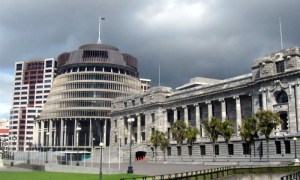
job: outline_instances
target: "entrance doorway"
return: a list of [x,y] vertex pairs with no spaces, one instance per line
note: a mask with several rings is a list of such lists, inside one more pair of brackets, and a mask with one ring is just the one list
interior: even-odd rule
[[136,161],[145,160],[146,158],[146,154],[148,154],[144,151],[138,151],[137,150],[136,155],[135,159],[136,157]]

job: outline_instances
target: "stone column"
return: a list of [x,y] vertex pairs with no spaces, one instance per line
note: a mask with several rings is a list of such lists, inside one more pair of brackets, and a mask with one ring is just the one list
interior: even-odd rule
[[64,121],[64,144],[62,145],[67,146],[68,145],[67,142],[67,121]]
[[185,125],[189,125],[188,112],[188,107],[186,106],[181,107],[184,109],[184,122],[187,124]]
[[[200,133],[201,130],[200,127],[200,113],[199,104],[194,104],[195,108],[195,113],[196,127]],[[200,136],[200,134],[197,135],[197,139],[199,142]]]
[[240,97],[238,96],[234,96],[234,98],[236,101],[236,124],[235,131],[237,135],[238,137],[239,135],[238,127],[241,126],[241,110]]
[[49,146],[52,146],[53,144],[53,121],[51,118],[49,121]]
[[208,106],[208,120],[210,121],[212,117],[212,106],[211,101],[207,101],[206,103]]
[[177,114],[177,108],[172,108],[173,112],[174,121],[175,123],[178,119]]
[[77,124],[77,120],[75,117],[74,126],[74,134],[73,132],[74,136],[73,137],[74,141],[73,139],[74,145],[74,146],[78,146],[77,141],[77,130],[76,132]]
[[226,119],[226,115],[227,117],[226,112],[226,104],[225,99],[221,99],[219,100],[221,103],[221,117],[222,121],[225,121]]
[[136,114],[137,124],[137,144],[140,144],[141,138],[141,119],[140,114]]
[[300,96],[300,93],[299,84],[296,84],[295,87],[295,96],[296,112],[296,122],[297,132],[300,132],[300,98],[299,100]]
[[44,140],[44,127],[45,129],[44,125],[44,121],[42,119],[41,122],[41,132],[40,143],[42,147],[45,145]]
[[104,123],[103,132],[103,141],[105,148],[106,146],[106,132],[107,126],[106,128],[107,124],[107,119],[104,119]]
[[267,100],[266,91],[264,88],[262,91],[262,105],[263,107],[262,108],[263,110],[267,110]]
[[54,134],[53,138],[54,136],[54,141],[53,145],[56,146],[57,144],[57,130],[56,132],[57,126],[57,121],[58,120],[54,121],[54,127],[53,130]]
[[89,123],[89,146],[92,147],[93,141],[93,137],[92,128],[93,130],[92,125],[92,121],[90,118]]
[[65,120],[61,119],[60,130],[60,145],[62,148],[64,140],[65,137],[63,136],[64,134],[64,121]]

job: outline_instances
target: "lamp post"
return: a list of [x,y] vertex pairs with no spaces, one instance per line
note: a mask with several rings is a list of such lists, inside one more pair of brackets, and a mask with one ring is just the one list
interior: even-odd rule
[[46,158],[45,163],[48,163],[48,153],[49,139],[49,132],[47,132],[46,135]]
[[78,124],[76,128],[77,136],[77,140],[76,138],[77,142],[77,159],[76,157],[77,161],[76,166],[79,166],[79,133],[81,129],[81,128]]
[[30,164],[30,155],[31,143],[29,139],[29,145],[28,143],[29,147],[28,154],[27,164]]
[[[15,134],[12,138],[14,143],[13,144],[15,147],[16,143],[15,145],[16,138]],[[14,160],[14,154],[12,150],[13,155],[12,156],[12,160]]]
[[105,144],[101,142],[99,145],[100,147],[100,169],[99,176],[99,180],[102,180],[102,150],[104,145]]
[[129,147],[130,151],[129,164],[127,172],[128,174],[132,174],[133,172],[133,168],[131,164],[131,159],[132,159],[131,155],[132,145],[132,136],[131,138],[132,134],[132,123],[134,122],[134,118],[128,118],[128,121],[130,129],[129,141],[130,145],[129,143],[130,146]]
[[299,160],[297,158],[297,154],[296,145],[297,137],[294,137],[293,140],[294,141],[294,145],[295,157],[294,162],[299,162]]

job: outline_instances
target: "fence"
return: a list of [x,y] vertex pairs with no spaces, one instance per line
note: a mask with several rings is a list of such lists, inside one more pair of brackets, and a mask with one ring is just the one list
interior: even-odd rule
[[282,175],[281,180],[289,180],[300,179],[300,170],[297,171],[292,173],[285,176],[283,176]]
[[[293,173],[292,177],[298,177],[298,180],[300,175],[299,166],[292,166],[286,165],[288,166],[278,166],[258,167],[254,167],[250,166],[246,167],[227,167],[217,168],[206,170],[194,171],[181,173],[171,174],[152,176],[137,177],[127,178],[121,178],[121,180],[157,180],[161,179],[162,180],[182,179],[191,180],[205,180],[216,179],[231,175],[240,174],[249,174],[253,173],[257,174],[262,173],[283,173],[298,170],[297,172]],[[287,176],[290,177],[290,175]],[[286,177],[285,175],[284,178]]]

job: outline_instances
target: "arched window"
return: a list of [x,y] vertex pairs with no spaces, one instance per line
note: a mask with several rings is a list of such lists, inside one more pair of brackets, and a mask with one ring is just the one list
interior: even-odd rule
[[276,102],[279,103],[287,103],[288,101],[288,96],[286,92],[285,91],[281,91],[277,94],[276,98]]

